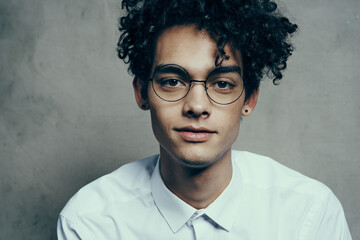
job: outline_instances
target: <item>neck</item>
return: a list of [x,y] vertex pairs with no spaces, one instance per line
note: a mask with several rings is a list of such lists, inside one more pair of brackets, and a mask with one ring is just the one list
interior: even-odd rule
[[160,166],[160,171],[164,182],[168,189],[188,204],[197,209],[201,209],[205,208],[213,202],[223,191],[227,187],[232,177],[232,173],[231,152],[229,148],[224,154],[213,160],[210,164],[205,167],[191,167],[187,166],[180,161],[166,153],[168,152],[161,151]]

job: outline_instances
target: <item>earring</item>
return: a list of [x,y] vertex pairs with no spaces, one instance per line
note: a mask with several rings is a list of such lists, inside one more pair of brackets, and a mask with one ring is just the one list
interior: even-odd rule
[[149,108],[148,104],[144,104],[146,103],[142,104],[141,108],[144,110],[150,109]]
[[250,114],[251,111],[252,110],[247,107],[244,107],[242,110],[242,115],[246,116]]

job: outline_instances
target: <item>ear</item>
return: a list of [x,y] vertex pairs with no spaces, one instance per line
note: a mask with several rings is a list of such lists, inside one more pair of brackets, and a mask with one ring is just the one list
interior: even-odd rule
[[258,87],[248,98],[245,102],[242,108],[242,115],[245,116],[249,116],[251,114],[255,107],[257,103],[258,96],[259,94],[260,88]]
[[135,77],[133,80],[133,87],[135,95],[136,101],[140,109],[141,108],[143,110],[148,110],[149,108],[148,99],[145,99],[142,93],[143,93],[143,88],[144,86],[139,78]]

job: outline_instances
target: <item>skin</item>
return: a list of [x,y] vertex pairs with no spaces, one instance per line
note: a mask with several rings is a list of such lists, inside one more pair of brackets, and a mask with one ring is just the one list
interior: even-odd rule
[[[255,91],[244,103],[245,93],[234,103],[227,105],[220,105],[211,101],[207,96],[202,83],[196,83],[185,98],[177,102],[167,102],[157,97],[152,88],[148,87],[148,96],[145,100],[141,94],[142,83],[136,77],[133,82],[136,100],[141,109],[150,109],[153,132],[160,145],[160,172],[166,186],[175,194],[190,205],[198,209],[205,208],[217,198],[230,182],[232,176],[231,147],[238,135],[242,116],[248,116],[255,107],[259,91]],[[183,25],[169,28],[160,35],[157,41],[152,69],[161,64],[177,64],[185,68],[193,79],[204,80],[215,67],[215,59],[218,54],[216,43],[204,29],[200,31],[193,25]],[[226,44],[225,51],[230,59],[223,62],[222,66],[242,66],[241,52]],[[190,139],[180,133],[179,129],[190,128],[205,128],[210,132],[205,140],[198,141],[190,134]]]

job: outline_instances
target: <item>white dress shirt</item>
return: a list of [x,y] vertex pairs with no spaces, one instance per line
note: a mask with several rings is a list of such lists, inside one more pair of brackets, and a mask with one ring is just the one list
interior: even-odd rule
[[58,221],[58,239],[106,240],[110,239],[123,240],[187,240],[198,239],[209,240],[213,239],[220,240],[232,239],[245,240],[303,240],[307,239],[326,240],[351,240],[351,238],[341,204],[332,192],[322,183],[302,175],[284,166],[269,158],[247,152],[232,151],[233,174],[230,183],[217,199],[205,209],[198,210],[192,207],[173,194],[165,185],[159,173],[158,155],[127,164],[87,185],[72,197],[60,214]]

